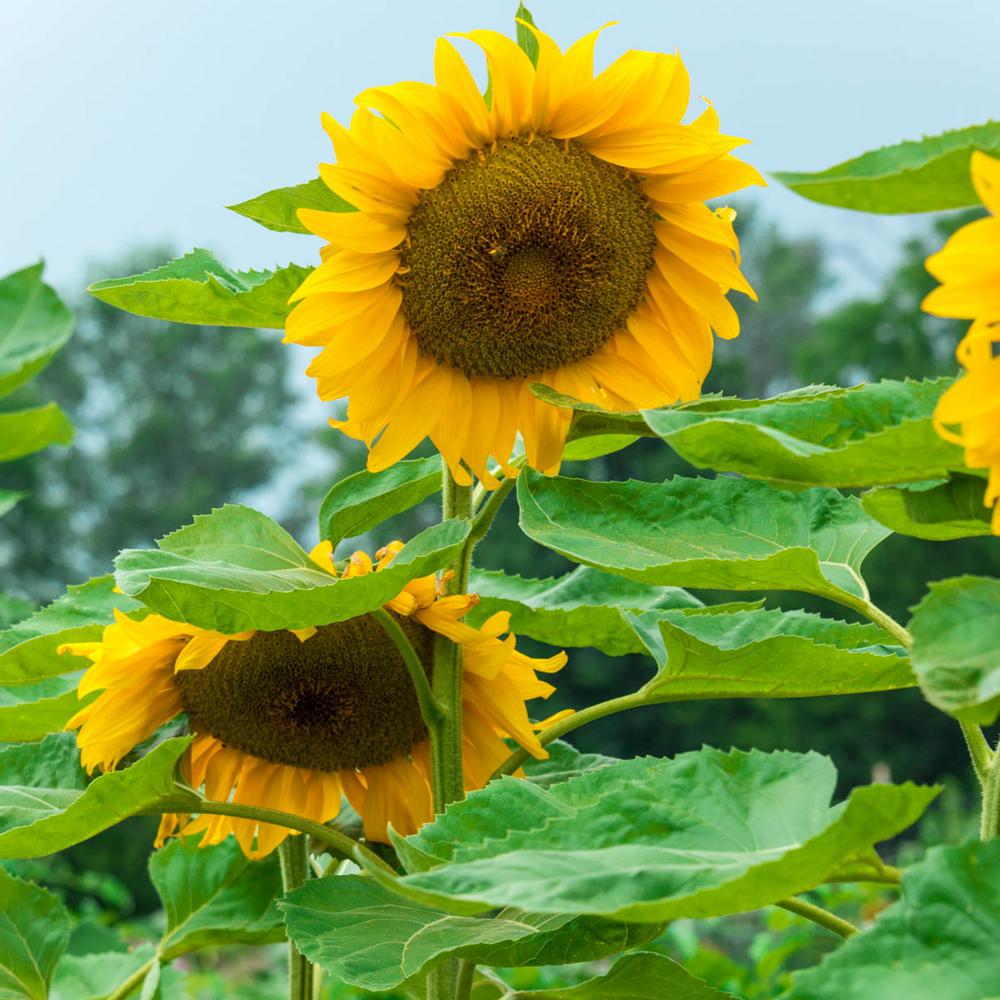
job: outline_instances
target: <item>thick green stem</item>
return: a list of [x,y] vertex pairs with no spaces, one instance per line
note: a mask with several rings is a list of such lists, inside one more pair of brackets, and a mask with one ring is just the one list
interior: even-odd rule
[[465,960],[460,963],[455,988],[455,1000],[469,1000],[473,985],[476,968],[475,962]]
[[[308,842],[305,836],[288,836],[278,847],[283,889],[285,895],[304,884],[308,876]],[[299,950],[293,941],[289,939],[288,945],[289,979],[289,1000],[314,1000],[314,972],[311,964]]]
[[376,867],[393,876],[397,873],[374,852],[347,835],[328,826],[285,812],[268,808],[204,799],[199,803],[198,811],[205,814],[225,815],[278,825],[304,833],[327,845],[366,868]]
[[424,668],[412,644],[399,624],[385,609],[380,608],[370,613],[379,623],[396,646],[402,657],[413,682],[423,720],[429,729],[444,715],[444,707],[436,700]]
[[847,938],[858,932],[858,928],[849,922],[820,907],[795,897],[779,900],[775,905],[805,918],[825,928],[842,937]]
[[[595,704],[555,722],[539,735],[539,741],[544,745],[584,725],[617,713],[639,707],[648,703],[645,691],[641,689],[630,694]],[[492,778],[507,774],[511,774],[524,764],[530,756],[527,751],[517,750],[493,773]]]
[[974,723],[959,722],[969,752],[973,767],[983,792],[985,791],[993,760],[993,753],[980,726]]
[[1000,744],[992,758],[983,785],[983,791],[981,821],[981,836],[982,840],[988,840],[1000,835]]

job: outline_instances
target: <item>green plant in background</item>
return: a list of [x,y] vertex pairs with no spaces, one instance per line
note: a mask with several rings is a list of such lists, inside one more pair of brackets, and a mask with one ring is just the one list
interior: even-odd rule
[[[282,328],[298,296],[292,335],[325,351],[312,370],[323,396],[352,398],[343,430],[373,445],[369,468],[332,485],[319,511],[320,549],[310,555],[264,514],[230,505],[117,560],[115,577],[95,578],[0,634],[0,684],[35,694],[0,717],[0,857],[12,860],[50,856],[135,816],[162,815],[161,839],[180,832],[149,859],[165,919],[123,943],[30,881],[0,873],[0,995],[33,998],[164,998],[219,988],[219,972],[195,956],[235,944],[288,948],[287,992],[294,999],[378,995],[449,1000],[539,1000],[925,997],[985,1000],[995,992],[1000,761],[983,734],[1000,710],[993,659],[1000,634],[1000,581],[971,575],[936,582],[904,625],[865,580],[865,558],[893,535],[994,543],[986,499],[993,400],[977,393],[993,370],[991,314],[977,315],[962,355],[968,376],[796,389],[763,399],[697,394],[712,333],[733,334],[735,317],[719,288],[741,287],[729,214],[699,204],[756,176],[735,159],[711,112],[685,127],[686,76],[677,58],[634,53],[572,104],[589,64],[587,39],[563,58],[520,7],[516,41],[478,32],[492,76],[485,103],[446,45],[436,59],[441,105],[417,84],[371,92],[351,132],[328,122],[338,159],[320,181],[268,193],[236,209],[273,229],[318,231],[334,245],[321,266],[236,274],[203,250],[134,277],[98,282],[93,293],[133,313],[177,322]],[[919,821],[941,787],[878,782],[838,795],[835,764],[821,754],[710,749],[628,760],[579,752],[561,738],[593,722],[672,702],[859,696],[914,689],[958,722],[982,796],[980,838],[936,846],[901,870],[876,849]],[[928,210],[976,205],[967,177],[970,151],[1000,145],[993,125],[873,153],[814,177],[782,177],[803,194],[869,211]],[[635,301],[586,300],[586,317],[629,315],[628,328],[582,350],[563,339],[553,366],[532,359],[541,319],[563,334],[601,265],[556,170],[550,197],[535,208],[510,176],[551,173],[562,155],[629,215],[628,249],[653,277]],[[427,243],[448,254],[437,227],[459,218],[493,162],[512,216],[493,220],[471,268],[484,301],[504,290],[502,340],[494,357],[455,336],[460,288],[432,286],[446,317],[431,322],[418,287]],[[523,700],[550,692],[507,631],[543,644],[645,658],[646,674],[618,678],[612,697],[529,724]],[[415,733],[400,755],[337,765],[349,810],[285,754],[306,731],[339,732],[360,713],[379,739],[410,717]],[[473,554],[513,495],[524,540],[576,566],[556,581],[474,569]],[[243,767],[194,692],[243,676],[223,693],[237,706],[281,680],[287,689],[241,720],[265,736],[285,724],[286,745]],[[599,463],[641,438],[712,474],[657,482],[605,482],[557,474],[560,460]],[[321,672],[298,650],[354,621],[395,681],[335,687],[348,662],[335,650]],[[440,493],[443,517],[400,547],[329,561],[337,542],[378,528]],[[585,279],[565,302],[553,233],[567,234]],[[61,731],[81,709],[73,689],[86,662],[81,723],[104,719],[81,743],[95,779],[83,772],[76,738]],[[446,177],[434,158],[448,142],[482,151]],[[761,604],[758,593],[801,595],[816,610]],[[428,432],[443,456],[400,461]],[[464,136],[450,138],[444,118],[465,100]],[[712,944],[742,939],[747,963],[718,955]],[[295,634],[279,656],[266,652],[274,634]],[[113,702],[145,670],[155,682]],[[184,709],[194,735],[173,720]]]

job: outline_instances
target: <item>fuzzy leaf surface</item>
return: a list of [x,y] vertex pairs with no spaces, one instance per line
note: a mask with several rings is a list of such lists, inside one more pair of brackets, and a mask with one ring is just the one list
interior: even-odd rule
[[526,468],[518,478],[521,528],[530,538],[572,560],[647,584],[730,590],[799,590],[839,600],[845,593],[853,599],[868,597],[860,567],[867,554],[891,532],[864,512],[858,500],[833,490],[813,489],[793,493],[776,489],[762,482],[724,477],[715,480],[678,477],[660,484],[639,482],[601,483],[559,477],[547,478]]
[[989,725],[995,721],[1000,710],[1000,659],[998,655],[1000,632],[1000,580],[985,577],[963,576],[930,584],[930,592],[914,610],[910,628],[913,638],[913,666],[925,696],[933,705],[963,721]]
[[607,973],[572,987],[517,991],[509,995],[508,1000],[738,1000],[732,994],[718,990],[692,975],[680,965],[666,956],[650,952],[639,952],[621,957]]
[[0,279],[0,396],[6,395],[39,373],[70,337],[74,323],[73,316],[50,287],[42,281],[43,265],[39,263],[9,274]]
[[55,651],[62,643],[92,641],[100,638],[104,626],[113,621],[113,610],[132,611],[140,607],[136,602],[123,595],[114,593],[114,578],[108,574],[68,588],[66,594],[12,627],[0,632],[0,685],[33,684],[45,678],[69,673],[89,666],[90,660],[72,655],[60,655]]
[[228,633],[252,629],[268,630],[306,628],[341,621],[372,611],[397,595],[408,581],[441,568],[456,556],[469,530],[466,522],[450,521],[437,524],[415,536],[385,570],[360,577],[341,579],[321,569],[286,531],[265,515],[240,505],[227,505],[160,540],[155,550],[126,550],[116,559],[116,578],[122,591],[165,617]]
[[874,625],[852,624],[797,610],[761,609],[713,612],[711,607],[692,615],[676,611],[653,611],[625,616],[660,670],[646,686],[650,702],[718,698],[756,697],[761,698],[806,697],[891,690],[915,686],[916,681],[906,658],[888,635]]
[[373,473],[363,470],[335,483],[322,502],[319,517],[320,537],[329,540],[335,546],[343,539],[361,535],[391,517],[410,509],[441,490],[442,480],[441,463],[437,455],[426,458],[399,462],[384,471]]
[[192,842],[174,841],[150,856],[149,866],[151,879],[163,903],[167,925],[158,949],[162,962],[192,951],[235,944],[259,944],[283,939],[282,920],[274,901],[283,892],[277,853],[258,862],[245,857],[233,837],[217,845],[203,848]]
[[141,316],[173,322],[206,325],[282,329],[289,310],[288,299],[312,269],[291,264],[273,271],[231,271],[208,250],[198,248],[183,256],[141,274],[100,281],[91,285],[87,290],[99,299],[115,307]]
[[810,173],[780,172],[772,174],[777,180],[804,197],[823,204],[869,212],[891,214],[937,211],[980,205],[980,201],[970,181],[969,164],[972,152],[977,149],[995,155],[1000,154],[1000,122],[986,123],[870,151],[820,172]]
[[42,857],[83,841],[128,817],[152,811],[192,811],[198,801],[180,790],[173,779],[177,764],[190,742],[190,738],[167,739],[139,761],[122,770],[103,774],[87,785],[80,769],[74,736],[59,733],[39,742],[0,749],[0,858],[10,859]]
[[535,912],[592,914],[625,921],[657,922],[682,917],[703,917],[747,911],[815,887],[848,864],[869,854],[874,844],[900,832],[917,819],[939,790],[911,785],[872,785],[854,789],[846,802],[830,806],[837,776],[831,761],[816,754],[728,752],[707,748],[670,759],[641,758],[613,763],[545,789],[528,782],[505,778],[473,793],[414,835],[397,841],[432,868],[407,875],[396,881],[397,891],[420,902],[464,915],[515,904]]
[[368,878],[353,875],[311,880],[278,903],[284,913],[289,935],[305,956],[337,978],[369,990],[390,990],[449,956],[491,966],[528,966],[572,963],[597,959],[647,941],[659,931],[658,925],[639,926],[564,914],[544,916],[507,908],[489,920],[451,915],[442,910],[406,900]]
[[557,646],[593,646],[613,657],[643,651],[644,647],[622,616],[622,612],[655,609],[703,607],[702,602],[681,588],[646,585],[582,565],[560,578],[532,579],[497,571],[473,570],[469,587],[481,600],[468,619],[477,624],[498,611],[510,611],[512,631]]
[[880,914],[872,927],[852,937],[816,967],[795,974],[793,994],[797,1000],[992,1000],[999,996],[1000,956],[997,941],[1000,934],[1000,897],[995,888],[1000,881],[1000,840],[973,843],[931,848],[924,859],[903,872],[900,899]]
[[12,876],[0,869],[0,1000],[46,1000],[56,964],[67,946],[70,933],[69,917],[59,900],[45,889]]
[[334,193],[319,177],[305,183],[271,190],[246,201],[227,207],[231,210],[273,231],[310,234],[298,217],[297,211],[301,208],[335,212],[346,212],[357,211],[354,207]]
[[933,541],[942,541],[975,536],[987,536],[991,534],[991,511],[984,504],[985,485],[983,479],[975,476],[956,475],[943,482],[934,481],[895,488],[887,487],[870,491],[862,496],[863,507],[870,515],[896,533]]

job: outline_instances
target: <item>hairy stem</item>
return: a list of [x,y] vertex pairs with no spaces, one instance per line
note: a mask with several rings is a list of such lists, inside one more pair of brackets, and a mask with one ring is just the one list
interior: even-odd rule
[[984,795],[992,767],[994,755],[980,726],[974,723],[959,722],[959,724],[969,752],[973,767]]
[[[308,876],[308,842],[305,836],[289,836],[278,846],[282,883],[285,895],[304,884]],[[289,1000],[314,1000],[314,972],[311,964],[299,950],[290,938],[288,944],[289,986]]]
[[474,980],[476,968],[475,962],[464,960],[459,963],[459,967],[455,987],[455,1000],[469,1000]]
[[424,723],[430,728],[444,715],[444,708],[435,697],[423,666],[412,644],[399,624],[383,607],[370,613],[379,623],[396,646],[404,661],[413,683]]
[[366,868],[376,867],[393,876],[397,873],[376,854],[362,844],[345,834],[328,826],[285,812],[268,808],[204,799],[198,804],[198,812],[208,814],[225,815],[268,823],[299,831],[332,848]]
[[993,756],[988,768],[983,786],[981,821],[981,836],[982,840],[988,840],[1000,835],[1000,744]]
[[[645,691],[641,688],[639,691],[592,705],[554,723],[543,731],[539,736],[539,741],[544,745],[584,725],[617,713],[639,707],[648,703]],[[529,759],[530,754],[523,749],[515,752],[495,771],[491,778],[513,773]]]
[[826,910],[796,897],[791,897],[778,901],[775,905],[824,927],[843,938],[847,938],[858,932],[858,928],[849,922]]

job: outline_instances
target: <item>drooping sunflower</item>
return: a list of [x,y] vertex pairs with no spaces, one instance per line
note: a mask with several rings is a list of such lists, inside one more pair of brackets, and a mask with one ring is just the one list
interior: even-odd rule
[[[211,799],[283,810],[321,823],[339,814],[343,796],[362,817],[366,838],[386,842],[388,825],[407,835],[432,818],[428,740],[413,685],[398,649],[377,620],[369,615],[299,631],[250,631],[227,635],[151,614],[138,621],[118,612],[99,642],[68,644],[61,649],[93,660],[79,683],[80,697],[98,689],[102,693],[71,719],[86,770],[113,769],[126,754],[177,715],[186,713],[195,737],[184,760],[185,779]],[[546,724],[529,722],[525,700],[548,697],[554,689],[535,674],[560,670],[566,654],[535,660],[517,651],[507,613],[497,613],[476,629],[460,620],[477,601],[475,595],[442,596],[441,581],[434,575],[413,580],[385,607],[397,620],[430,675],[434,634],[443,634],[463,648],[463,763],[466,788],[480,788],[510,752],[504,739],[511,739],[537,758],[548,756],[536,734]],[[232,833],[250,858],[269,854],[292,830],[244,819],[205,814],[195,817],[165,815],[157,838],[201,833],[201,845],[216,844]],[[343,574],[354,577],[383,569],[403,546],[395,542],[372,558],[360,551],[351,557]],[[314,550],[313,559],[332,572],[329,543]]]
[[754,168],[729,155],[746,141],[722,134],[711,106],[689,124],[681,124],[689,103],[689,77],[679,56],[629,50],[596,76],[592,69],[597,30],[562,52],[548,36],[526,24],[537,42],[537,66],[514,41],[493,30],[461,34],[484,51],[491,79],[487,101],[452,43],[440,38],[435,51],[435,85],[407,82],[363,91],[348,129],[324,115],[337,162],[320,166],[322,180],[357,212],[299,211],[304,227],[328,241],[320,264],[295,292],[285,340],[324,348],[308,369],[323,400],[350,397],[346,420],[331,423],[370,447],[368,469],[384,470],[429,436],[461,484],[470,482],[469,469],[491,488],[490,457],[505,468],[519,432],[529,465],[546,472],[557,472],[571,413],[539,401],[530,388],[535,382],[607,409],[630,410],[695,398],[710,367],[714,335],[736,337],[740,323],[725,295],[731,288],[755,296],[738,267],[738,243],[729,209],[710,210],[703,202],[764,180]]
[[942,397],[935,411],[935,423],[940,435],[965,447],[965,461],[970,468],[987,468],[989,475],[983,504],[993,507],[993,533],[1000,534],[1000,359],[997,346],[1000,342],[1000,160],[977,151],[971,155],[971,177],[977,193],[990,215],[963,226],[950,237],[943,249],[926,259],[927,270],[942,283],[924,299],[923,308],[934,315],[973,321],[956,354],[966,372]]

